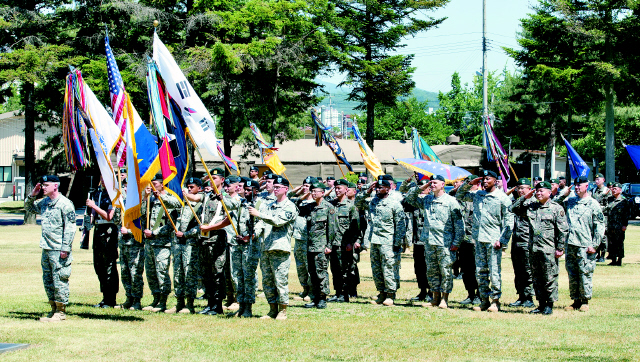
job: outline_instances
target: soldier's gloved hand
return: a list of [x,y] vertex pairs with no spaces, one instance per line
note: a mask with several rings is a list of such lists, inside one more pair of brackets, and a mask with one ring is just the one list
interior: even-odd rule
[[393,247],[393,251],[396,252],[400,252],[401,248],[401,246],[394,245]]
[[60,258],[65,259],[68,257],[68,252],[66,251],[61,251],[60,254]]

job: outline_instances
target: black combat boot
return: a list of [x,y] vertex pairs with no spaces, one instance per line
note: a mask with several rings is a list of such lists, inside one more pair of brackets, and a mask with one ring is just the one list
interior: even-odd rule
[[140,302],[140,298],[134,297],[133,300],[132,307],[131,305],[130,310],[142,310],[141,304]]

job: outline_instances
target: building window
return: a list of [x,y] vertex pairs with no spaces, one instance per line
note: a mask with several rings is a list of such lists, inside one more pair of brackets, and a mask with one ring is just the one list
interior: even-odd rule
[[12,167],[10,166],[0,166],[0,182],[12,182]]

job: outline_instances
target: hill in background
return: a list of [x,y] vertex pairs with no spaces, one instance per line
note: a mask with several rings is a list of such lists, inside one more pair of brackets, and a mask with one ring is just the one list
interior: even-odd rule
[[[320,84],[324,85],[324,91],[328,93],[318,106],[329,106],[330,102],[334,108],[340,112],[344,112],[347,114],[359,113],[355,109],[357,102],[347,101],[347,97],[350,89],[346,87],[338,87],[334,84],[325,82],[320,82]],[[415,88],[412,93],[412,96],[417,98],[421,102],[427,101],[429,106],[435,110],[439,107],[438,95],[437,93],[426,91],[421,89]]]

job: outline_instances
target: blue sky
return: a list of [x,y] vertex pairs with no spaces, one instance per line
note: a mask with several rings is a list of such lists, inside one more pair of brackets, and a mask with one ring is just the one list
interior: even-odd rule
[[[420,34],[405,41],[406,47],[399,50],[398,53],[407,54],[415,54],[412,64],[416,69],[413,76],[417,88],[434,92],[450,90],[451,75],[457,70],[460,74],[462,82],[471,84],[474,73],[482,69],[482,0],[453,0],[445,7],[427,14],[435,18],[447,17],[440,27]],[[487,58],[488,71],[501,71],[505,66],[511,71],[516,69],[514,62],[504,53],[500,46],[517,47],[516,36],[520,29],[520,20],[532,12],[531,5],[538,2],[533,0],[486,0],[487,12],[487,35],[489,50]],[[337,85],[345,77],[340,74],[335,74],[331,77],[320,79]]]

